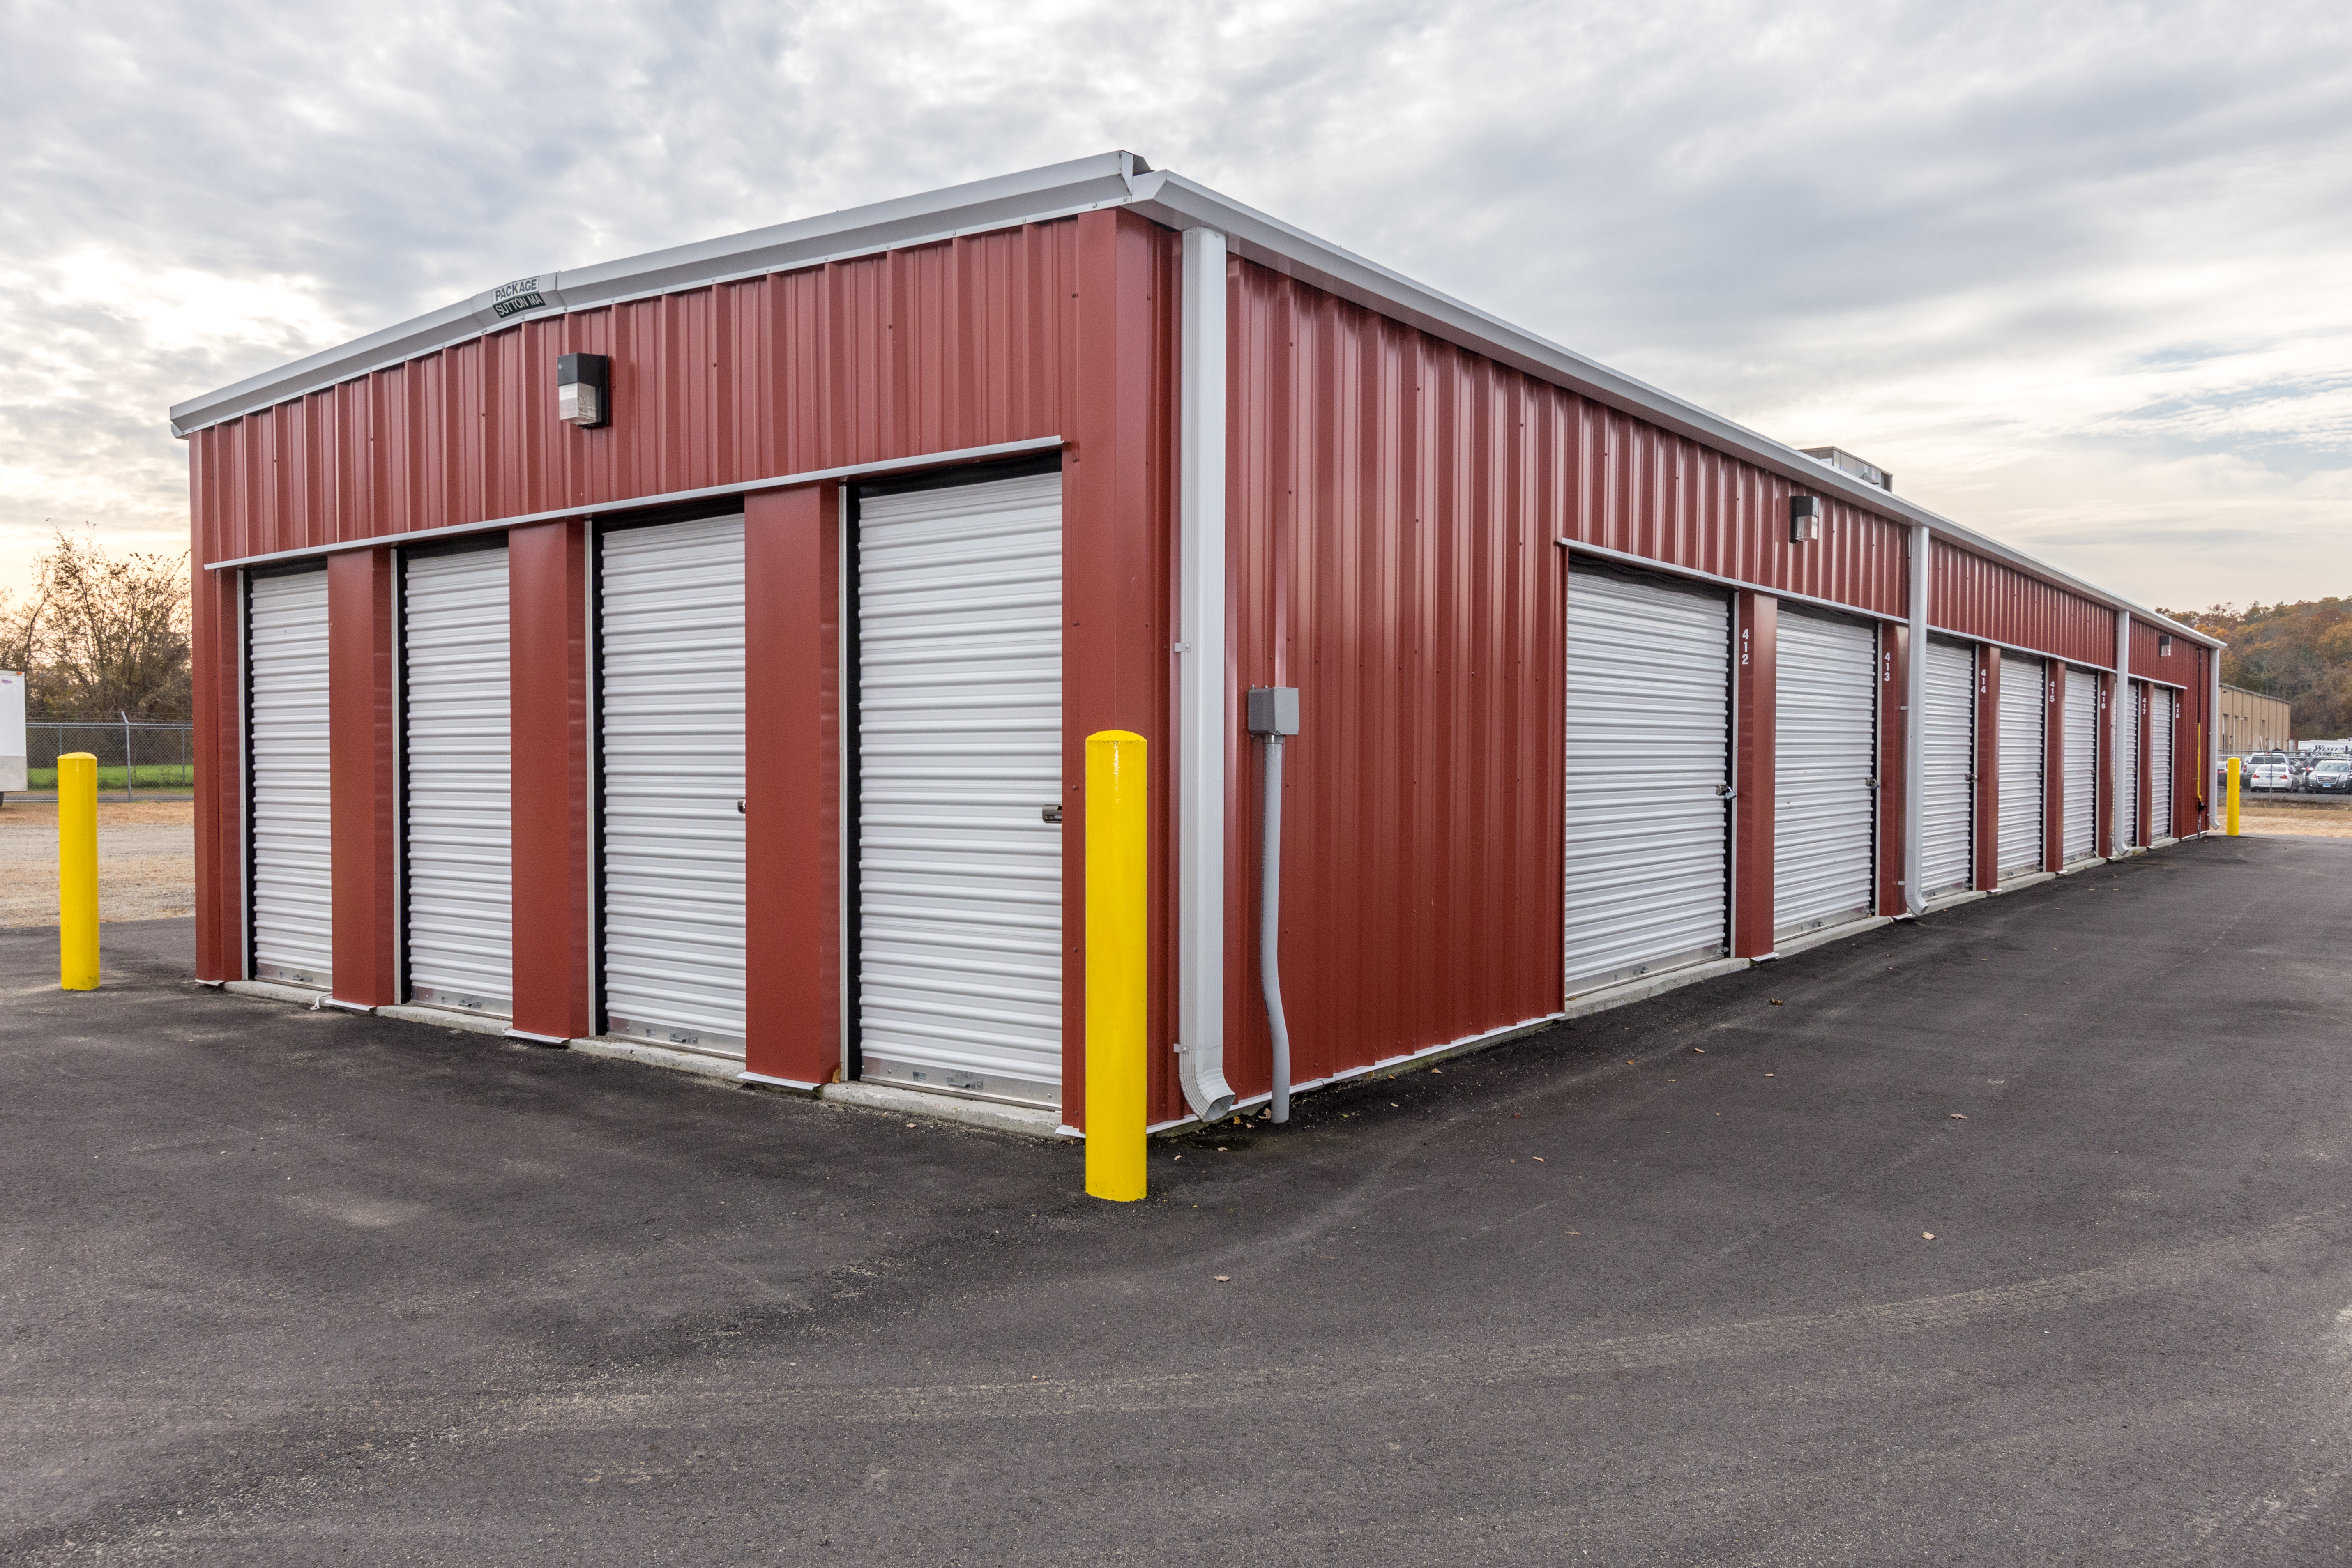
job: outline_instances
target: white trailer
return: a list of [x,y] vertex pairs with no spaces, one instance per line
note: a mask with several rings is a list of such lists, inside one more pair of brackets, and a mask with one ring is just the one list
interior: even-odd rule
[[10,792],[23,792],[27,788],[26,767],[27,763],[26,678],[21,672],[0,670],[0,796]]

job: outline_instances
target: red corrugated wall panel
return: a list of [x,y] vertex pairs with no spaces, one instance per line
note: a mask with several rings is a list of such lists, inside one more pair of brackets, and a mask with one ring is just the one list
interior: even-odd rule
[[[1160,615],[1168,595],[1177,237],[1130,214],[1103,212],[651,299],[515,327],[194,435],[191,459],[196,560],[208,562],[1034,437],[1066,437],[1069,627],[1066,633],[1066,709],[1076,731],[1119,725],[1154,741],[1154,850],[1165,864],[1167,653]],[[237,973],[239,816],[232,795],[208,797],[204,945],[210,970]],[[566,351],[613,355],[614,425],[584,433],[561,425],[552,414],[554,359]],[[1173,955],[1162,952],[1151,999],[1153,1115],[1176,1115],[1164,991]],[[233,598],[201,605],[198,631],[214,671],[235,671]],[[236,705],[232,692],[206,704],[205,741],[224,784],[233,776]],[[1076,931],[1083,881],[1073,880],[1068,915]],[[1163,943],[1171,923],[1155,905],[1154,939]],[[1076,1008],[1066,1043],[1084,1050]]]
[[[1559,453],[1543,414],[1559,395],[1513,373],[1259,268],[1238,265],[1232,286],[1229,521],[1235,686],[1299,686],[1304,726],[1286,756],[1283,974],[1297,1082],[1549,1012],[1559,1006]],[[1229,816],[1228,1075],[1244,1094],[1267,1086],[1268,1049],[1255,965],[1258,752],[1236,700],[1230,754],[1236,807]]]
[[2104,668],[2113,668],[2116,649],[2115,611],[1999,562],[1966,552],[1938,538],[1934,543],[1931,560],[1930,621],[1933,626],[1957,635],[1985,639]]
[[2161,639],[2167,635],[2157,626],[2135,618],[2131,625],[2130,660],[2131,673],[2137,678],[2183,687],[2194,685],[2198,679],[2194,655],[2198,648],[2184,637],[2174,640],[2170,654],[2160,653]]
[[1800,595],[1889,615],[1904,615],[1905,526],[1831,498],[1827,500],[1822,538],[1814,544],[1793,546],[1788,539],[1787,498],[1805,491],[1790,481],[1613,410],[1538,383],[1539,416],[1567,473],[1578,476],[1569,489],[1577,504],[1560,531],[1582,542],[1783,593]]
[[[192,459],[215,481],[194,488],[195,560],[205,562],[1016,439],[1066,434],[1075,415],[1077,222],[1065,219],[525,323],[193,435]],[[553,359],[569,351],[613,355],[614,423],[598,431],[569,430],[552,418]]]
[[[1235,686],[1297,685],[1304,729],[1286,756],[1283,976],[1297,1082],[1538,1017],[1559,1008],[1563,538],[1892,616],[1904,613],[1904,526],[1833,500],[1820,544],[1790,546],[1785,508],[1797,485],[1251,264],[1235,263],[1232,281],[1229,519]],[[1257,750],[1235,705],[1228,862],[1229,1077],[1244,1094],[1267,1087],[1269,1049],[1256,985]]]

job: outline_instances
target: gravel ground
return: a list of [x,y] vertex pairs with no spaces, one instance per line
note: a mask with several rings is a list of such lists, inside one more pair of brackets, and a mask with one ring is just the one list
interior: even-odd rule
[[[193,803],[182,802],[99,803],[101,920],[128,921],[193,914]],[[0,807],[0,927],[50,926],[58,922],[56,804],[17,800]]]
[[2266,805],[2241,806],[2241,832],[2249,835],[2335,837],[2352,837],[2352,808],[2337,805]]

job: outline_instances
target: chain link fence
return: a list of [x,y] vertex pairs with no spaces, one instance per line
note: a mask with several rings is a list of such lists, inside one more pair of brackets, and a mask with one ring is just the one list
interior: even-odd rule
[[26,723],[27,788],[37,793],[55,790],[57,757],[79,752],[91,752],[97,759],[98,789],[104,792],[184,793],[194,785],[192,724],[113,721],[61,721],[28,720]]

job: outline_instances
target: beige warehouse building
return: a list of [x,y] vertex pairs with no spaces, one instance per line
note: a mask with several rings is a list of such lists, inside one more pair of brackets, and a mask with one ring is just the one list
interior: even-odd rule
[[2221,729],[2219,752],[2222,756],[2287,748],[2291,739],[2291,705],[2288,701],[2223,683],[2217,711]]

